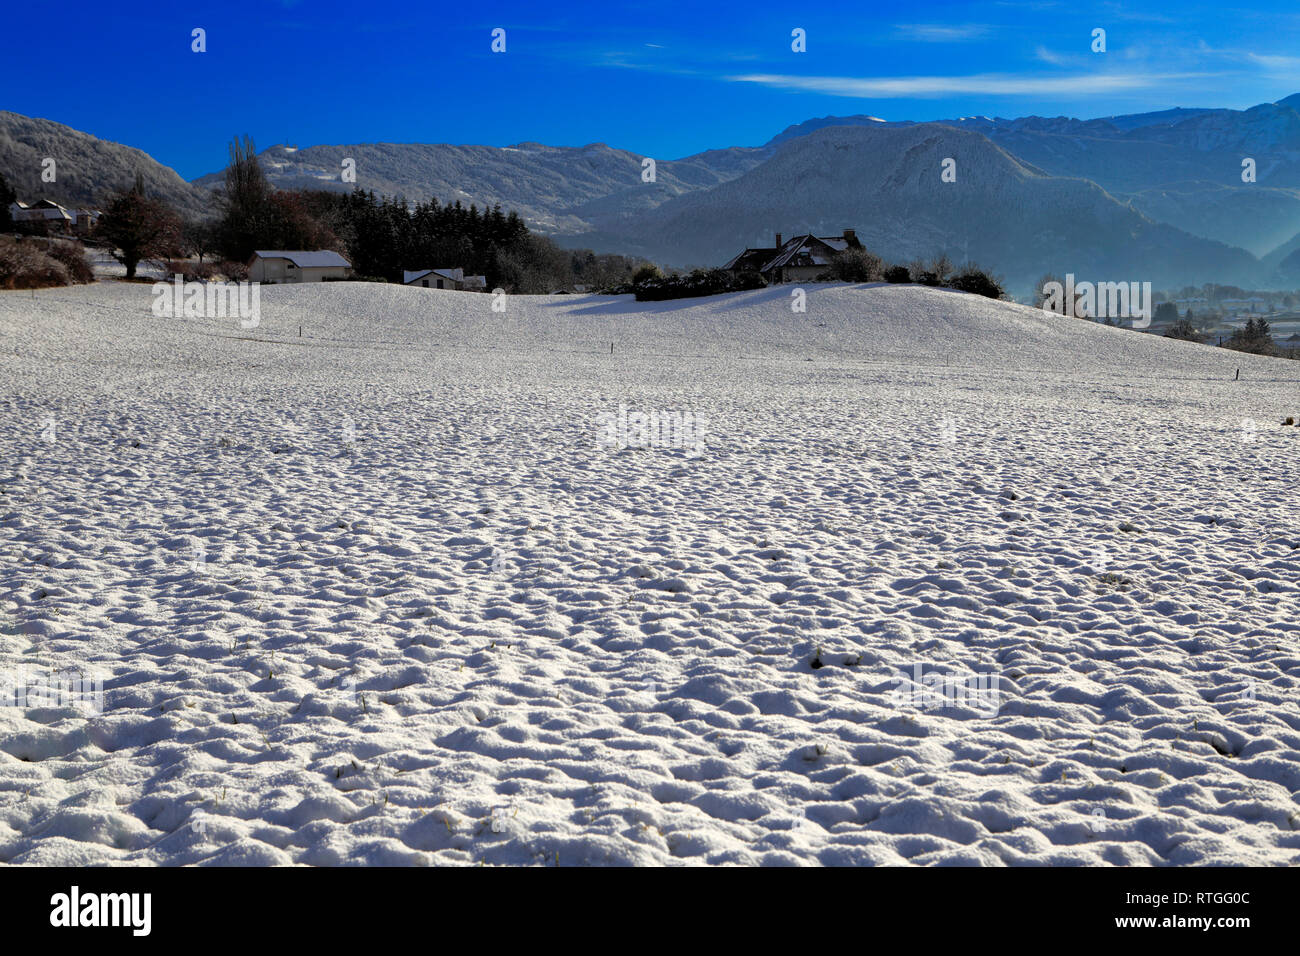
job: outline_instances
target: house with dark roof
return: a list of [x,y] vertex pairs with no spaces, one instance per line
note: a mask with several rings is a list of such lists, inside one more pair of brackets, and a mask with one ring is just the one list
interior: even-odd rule
[[15,224],[25,224],[27,228],[48,233],[65,233],[71,231],[75,217],[65,208],[51,200],[41,199],[29,205],[20,201],[9,204],[10,213]]
[[862,248],[854,229],[845,229],[839,237],[818,237],[811,234],[798,235],[784,242],[781,233],[776,233],[774,247],[747,248],[727,263],[722,268],[735,274],[743,272],[758,272],[770,283],[777,283],[816,280],[828,271],[836,254],[850,248]]
[[306,251],[300,250],[256,250],[249,262],[249,279],[256,282],[269,283],[285,283],[316,282],[328,279],[345,279],[351,277],[351,263],[339,253],[329,250]]

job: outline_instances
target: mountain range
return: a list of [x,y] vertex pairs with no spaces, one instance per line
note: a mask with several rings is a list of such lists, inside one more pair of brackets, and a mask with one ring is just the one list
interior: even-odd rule
[[[368,144],[270,147],[259,155],[269,180],[280,188],[352,189],[339,175],[347,158],[355,161],[357,185],[381,194],[515,209],[533,228],[567,246],[643,255],[671,266],[720,265],[745,246],[771,245],[774,232],[833,234],[852,227],[867,246],[893,262],[945,252],[957,261],[974,260],[1006,276],[1013,288],[1024,289],[1045,272],[1071,273],[1101,280],[1150,280],[1160,287],[1216,281],[1254,287],[1300,285],[1300,94],[1244,110],[1184,108],[1098,119],[969,117],[935,122],[887,122],[871,116],[823,117],[789,127],[761,146],[718,148],[676,160],[656,160],[654,182],[643,182],[643,155],[601,144],[565,148],[524,142],[510,147],[437,144]],[[0,168],[25,196],[51,195],[39,181],[39,156],[60,156],[59,192],[49,198],[84,202],[142,172],[149,186],[186,212],[202,210],[220,172],[187,182],[143,153],[49,122],[0,111]],[[955,160],[955,183],[940,179],[947,159]],[[1242,181],[1245,159],[1253,160],[1256,182]]]

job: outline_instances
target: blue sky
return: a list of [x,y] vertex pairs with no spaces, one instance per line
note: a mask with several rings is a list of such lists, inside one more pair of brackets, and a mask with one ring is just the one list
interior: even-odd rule
[[[761,144],[794,122],[832,114],[923,120],[976,114],[1101,116],[1182,106],[1246,107],[1300,92],[1300,6],[1276,0],[1226,7],[1216,3],[1014,2],[908,4],[863,2],[797,10],[795,4],[708,0],[613,3],[391,3],[386,0],[130,3],[39,0],[8,6],[1,109],[48,118],[144,150],[190,179],[223,167],[231,137],[250,133],[261,148],[278,143],[428,142],[575,145],[602,142],[666,160],[714,147]],[[207,30],[207,53],[191,53],[191,29]],[[506,29],[506,53],[491,52],[491,30]],[[806,30],[806,53],[791,51],[793,29]],[[1106,30],[1106,53],[1091,52],[1095,28]]]

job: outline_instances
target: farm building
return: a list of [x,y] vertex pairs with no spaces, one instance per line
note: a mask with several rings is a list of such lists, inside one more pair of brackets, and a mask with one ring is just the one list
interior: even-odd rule
[[257,250],[249,261],[249,280],[264,283],[283,283],[316,282],[328,279],[347,279],[351,273],[351,263],[337,252],[327,250],[309,251]]
[[74,216],[64,207],[48,199],[43,199],[29,205],[20,201],[12,202],[9,208],[14,223],[34,225],[41,228],[47,233],[68,232],[72,230]]

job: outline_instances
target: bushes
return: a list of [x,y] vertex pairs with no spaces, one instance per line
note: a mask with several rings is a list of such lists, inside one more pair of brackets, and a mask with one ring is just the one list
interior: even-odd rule
[[46,254],[66,267],[70,282],[74,284],[88,284],[94,282],[95,278],[92,266],[85,256],[81,242],[63,241],[56,241],[46,250]]
[[650,278],[634,285],[636,301],[658,301],[680,298],[704,296],[763,288],[767,284],[757,272],[747,272],[736,275],[722,269],[698,269],[685,276],[677,276]]
[[1234,331],[1228,341],[1224,343],[1227,348],[1239,351],[1262,355],[1275,356],[1279,354],[1271,335],[1270,324],[1263,318],[1256,319],[1252,317],[1247,322],[1244,328]]
[[163,259],[157,263],[165,275],[169,277],[179,275],[186,281],[208,281],[216,278],[219,272],[218,267],[213,263],[208,263]]
[[958,272],[948,283],[948,287],[961,292],[980,295],[995,299],[1001,299],[1005,294],[1005,290],[1000,279],[991,275],[974,264],[966,264]]
[[980,295],[996,299],[1005,298],[1006,292],[1003,280],[974,263],[969,263],[955,270],[948,257],[942,255],[927,262],[916,260],[910,266],[894,265],[884,268],[881,274],[884,281],[895,284],[914,282],[935,287],[944,287],[970,294]]
[[835,254],[833,258],[829,274],[832,279],[850,282],[879,282],[883,274],[883,261],[876,255],[859,246],[849,248]]
[[1197,331],[1189,318],[1180,317],[1173,323],[1165,333],[1165,337],[1200,343],[1207,342],[1207,337]]
[[244,281],[248,279],[249,275],[248,265],[237,261],[227,260],[220,263],[218,270],[220,274],[224,276],[227,281]]
[[83,277],[89,272],[89,266],[79,252],[73,249],[72,253],[81,258],[80,267],[74,262],[71,269],[60,257],[72,257],[67,249],[47,249],[42,242],[0,239],[0,289],[34,289],[67,285],[74,281],[92,281],[93,277],[74,280],[73,270]]
[[910,264],[909,269],[913,282],[934,287],[949,287],[953,277],[953,266],[950,259],[945,255],[941,255],[927,262],[917,259]]

